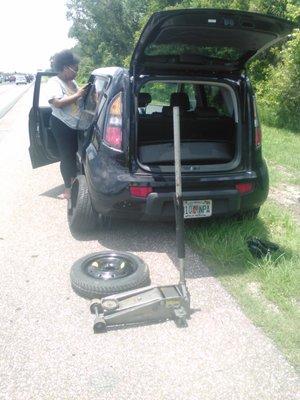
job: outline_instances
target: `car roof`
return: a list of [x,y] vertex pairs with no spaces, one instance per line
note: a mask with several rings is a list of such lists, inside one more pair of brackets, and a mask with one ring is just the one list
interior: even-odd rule
[[105,68],[101,68],[95,69],[92,73],[92,75],[103,75],[112,76],[112,77],[122,72],[126,72],[129,70],[121,67],[103,67]]

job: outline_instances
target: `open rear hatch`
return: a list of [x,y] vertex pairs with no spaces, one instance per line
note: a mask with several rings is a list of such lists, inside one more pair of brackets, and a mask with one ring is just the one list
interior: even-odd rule
[[[295,28],[293,23],[276,17],[247,12],[215,9],[189,9],[166,11],[153,14],[146,25],[133,52],[130,67],[130,73],[133,77],[138,98],[137,137],[137,154],[139,162],[145,167],[171,172],[174,164],[173,149],[173,130],[172,108],[176,105],[180,106],[181,125],[182,166],[194,170],[231,170],[239,166],[241,161],[241,144],[243,133],[237,105],[240,100],[237,92],[227,78],[235,71],[237,76],[248,61],[262,51],[285,38]],[[162,84],[178,84],[175,90],[162,89]],[[157,91],[151,89],[151,82],[158,85]]]
[[145,27],[136,46],[131,60],[130,71],[133,76],[162,71],[175,72],[179,70],[204,71],[228,71],[241,70],[250,59],[267,48],[284,39],[295,27],[293,23],[277,17],[240,11],[215,9],[188,9],[186,10],[176,10],[159,12],[152,15]]

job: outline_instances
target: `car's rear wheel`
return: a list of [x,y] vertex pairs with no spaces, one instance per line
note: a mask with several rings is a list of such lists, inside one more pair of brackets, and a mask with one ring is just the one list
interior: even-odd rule
[[71,233],[85,233],[93,231],[96,227],[98,222],[98,215],[93,208],[85,177],[84,175],[78,175],[73,183],[71,191],[71,197],[68,203],[68,222]]
[[149,270],[146,264],[138,257],[130,253],[118,251],[101,251],[103,252],[94,253],[84,257],[75,262],[71,268],[70,277],[72,288],[80,296],[91,299],[96,298],[101,298],[113,294],[122,292],[149,285],[150,281]]

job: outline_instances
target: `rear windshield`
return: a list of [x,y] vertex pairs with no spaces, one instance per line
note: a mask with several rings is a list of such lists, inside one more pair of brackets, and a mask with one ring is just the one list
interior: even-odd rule
[[158,44],[152,43],[146,48],[145,53],[148,56],[158,56],[175,55],[179,56],[188,55],[201,56],[204,58],[209,57],[207,58],[213,59],[220,60],[228,62],[236,62],[242,55],[242,51],[236,48],[232,47],[201,46],[178,43],[170,45],[171,44]]

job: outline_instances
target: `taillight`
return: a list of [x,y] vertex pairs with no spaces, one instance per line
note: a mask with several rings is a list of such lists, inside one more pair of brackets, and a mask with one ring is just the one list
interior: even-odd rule
[[131,196],[145,198],[151,193],[153,192],[153,188],[149,186],[131,186],[130,188],[130,192]]
[[255,128],[255,143],[256,147],[260,147],[262,142],[262,134],[260,126],[259,126]]
[[244,194],[248,193],[252,191],[254,186],[253,183],[239,183],[235,185],[235,187],[240,194]]
[[111,147],[118,150],[122,149],[122,95],[120,92],[113,100],[109,108],[108,115],[107,123],[105,129],[103,139],[106,144]]
[[261,146],[262,142],[262,133],[259,118],[258,113],[256,100],[254,96],[253,95],[253,99],[254,117],[254,123],[255,133],[255,137],[254,139],[256,148],[258,148]]

